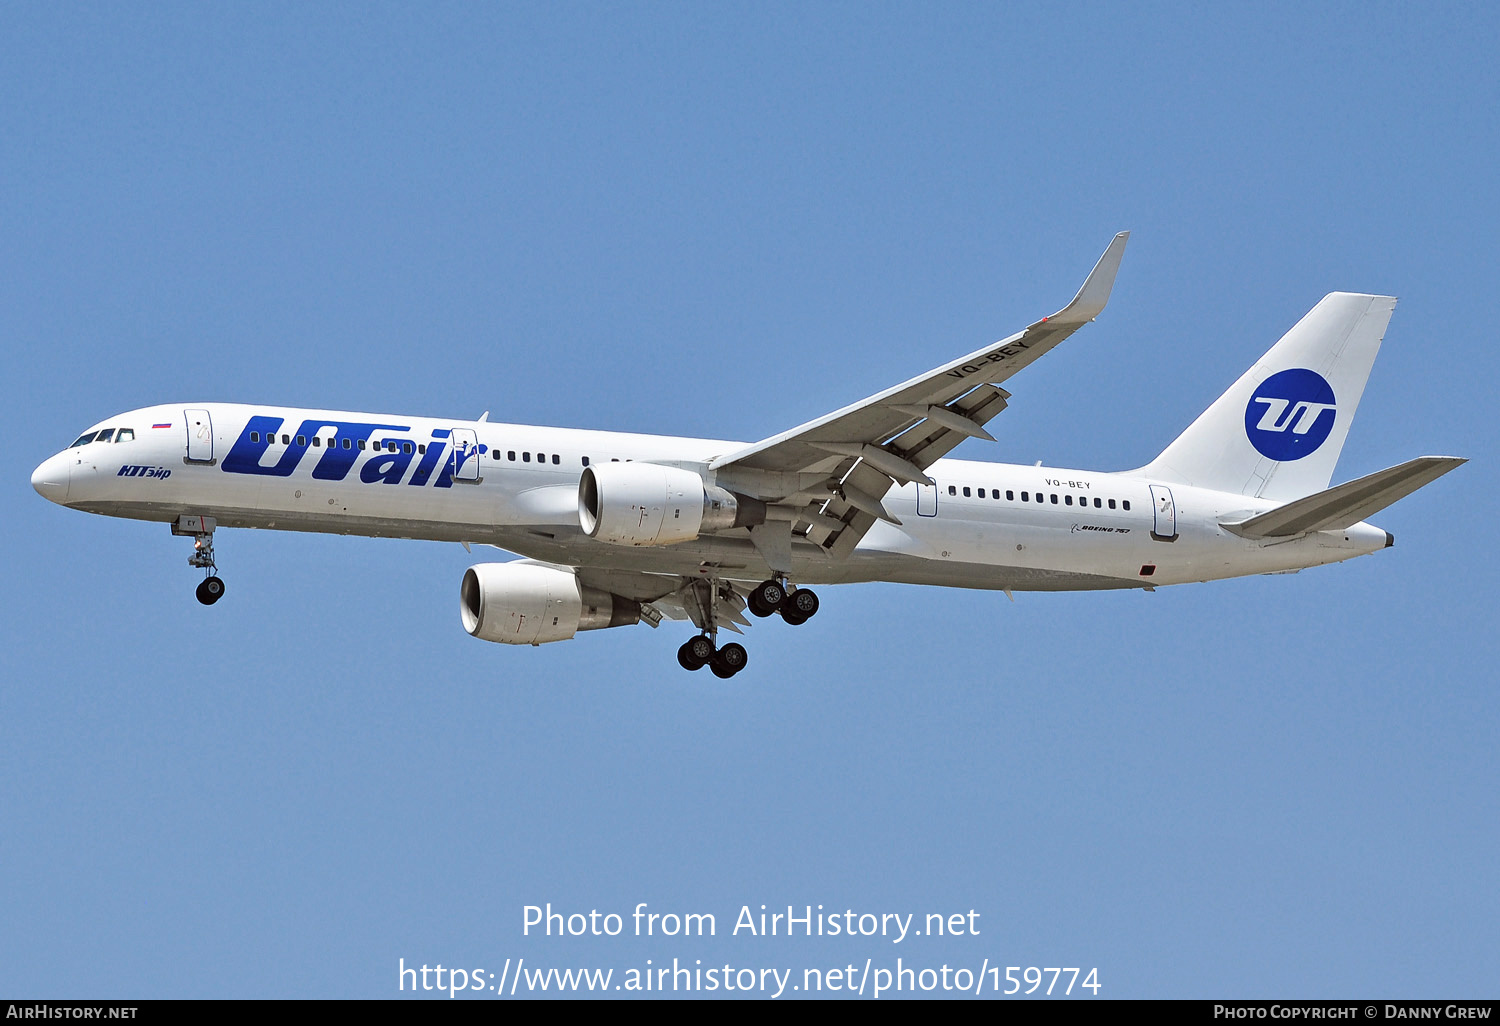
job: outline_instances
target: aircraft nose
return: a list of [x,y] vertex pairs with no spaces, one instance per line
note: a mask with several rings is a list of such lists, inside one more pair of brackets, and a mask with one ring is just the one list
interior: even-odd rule
[[64,502],[68,496],[70,477],[70,461],[66,453],[54,455],[46,460],[36,468],[31,477],[32,486],[43,497],[55,502]]

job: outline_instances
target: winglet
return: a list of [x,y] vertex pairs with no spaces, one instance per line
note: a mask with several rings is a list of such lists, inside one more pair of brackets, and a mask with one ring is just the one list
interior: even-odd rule
[[1074,298],[1065,308],[1047,320],[1080,324],[1093,320],[1106,307],[1130,232],[1122,231],[1115,236]]

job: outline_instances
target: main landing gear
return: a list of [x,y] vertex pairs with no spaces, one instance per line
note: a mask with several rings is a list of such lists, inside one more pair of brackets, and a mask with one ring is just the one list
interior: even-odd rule
[[788,624],[797,625],[804,623],[818,612],[819,601],[815,593],[809,589],[801,588],[789,591],[784,580],[769,579],[756,586],[749,596],[748,607],[753,614],[762,618],[779,613]]
[[707,633],[690,638],[678,651],[678,661],[686,670],[695,671],[707,665],[715,675],[722,679],[729,679],[746,666],[748,658],[745,648],[739,644],[732,642],[717,648]]
[[199,602],[205,605],[213,605],[223,596],[225,584],[217,574],[213,544],[213,536],[216,524],[212,517],[181,516],[172,525],[172,534],[180,536],[191,536],[194,540],[194,550],[188,561],[190,566],[205,570],[206,576],[194,591]]
[[[717,677],[727,679],[739,672],[747,664],[747,653],[742,645],[732,642],[720,647],[716,645],[717,626],[714,599],[705,603],[700,625],[705,628],[704,633],[688,640],[679,650],[677,656],[680,665],[691,672],[708,666]],[[818,612],[819,601],[815,593],[806,587],[789,590],[783,578],[767,580],[756,586],[749,594],[747,606],[755,616],[763,618],[779,613],[787,623],[799,626]],[[710,581],[710,596],[719,585],[717,581]]]

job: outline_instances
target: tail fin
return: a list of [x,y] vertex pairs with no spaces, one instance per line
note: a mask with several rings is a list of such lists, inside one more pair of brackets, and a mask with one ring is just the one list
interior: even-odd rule
[[1135,473],[1172,482],[1284,501],[1308,496],[1328,486],[1396,301],[1391,297],[1334,292],[1323,299],[1151,463]]

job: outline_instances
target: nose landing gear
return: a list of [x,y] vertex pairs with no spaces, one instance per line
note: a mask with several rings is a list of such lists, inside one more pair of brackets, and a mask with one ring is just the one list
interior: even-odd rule
[[217,576],[211,575],[199,584],[196,590],[196,597],[202,604],[212,605],[223,595],[224,587],[222,580]]
[[196,597],[203,605],[213,605],[223,596],[225,584],[217,574],[213,544],[213,536],[216,524],[212,517],[192,516],[180,516],[171,526],[173,536],[191,536],[194,540],[194,550],[188,561],[190,566],[206,570],[206,577],[195,590]]

